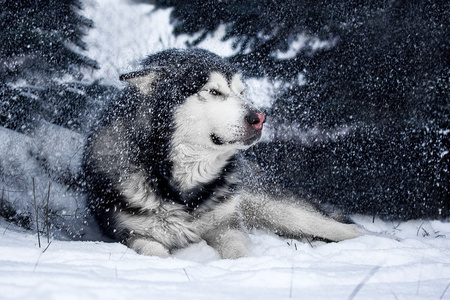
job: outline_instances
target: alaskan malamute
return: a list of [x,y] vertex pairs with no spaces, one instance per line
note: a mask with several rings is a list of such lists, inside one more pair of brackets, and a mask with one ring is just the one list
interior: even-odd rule
[[339,241],[360,236],[364,233],[363,229],[353,224],[344,224],[323,214],[301,199],[294,200],[289,197],[274,197],[242,185],[240,177],[242,165],[237,154],[239,150],[248,148],[260,139],[265,118],[261,112],[245,100],[245,86],[238,70],[224,59],[205,50],[178,50],[172,49],[152,55],[143,61],[142,70],[122,75],[120,79],[130,84],[106,111],[98,129],[89,137],[83,163],[86,181],[88,203],[105,234],[142,254],[166,257],[174,250],[204,240],[219,252],[223,258],[237,258],[246,255],[249,241],[247,230],[253,228],[264,228],[283,236],[298,237],[312,236],[331,241]]

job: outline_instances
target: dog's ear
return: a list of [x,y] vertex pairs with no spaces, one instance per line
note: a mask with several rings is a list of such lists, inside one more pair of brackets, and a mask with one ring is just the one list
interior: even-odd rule
[[123,74],[118,78],[122,81],[125,81],[129,83],[138,88],[140,92],[147,95],[151,95],[152,92],[156,84],[161,78],[165,72],[163,68],[152,68]]

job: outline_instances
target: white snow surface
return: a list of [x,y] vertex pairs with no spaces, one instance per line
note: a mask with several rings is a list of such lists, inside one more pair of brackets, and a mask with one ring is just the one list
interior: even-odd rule
[[41,236],[42,248],[38,247],[36,234],[32,231],[25,231],[3,221],[0,226],[0,299],[109,299],[261,299],[450,299],[450,224],[438,221],[412,221],[400,223],[386,222],[356,215],[354,220],[370,229],[399,237],[400,241],[384,236],[365,236],[337,243],[307,242],[284,239],[274,235],[258,231],[251,233],[252,245],[248,257],[232,260],[221,260],[216,252],[204,242],[189,247],[166,259],[139,255],[119,243],[50,240],[50,244]]
[[[308,242],[282,238],[270,233],[255,231],[250,233],[252,244],[247,257],[235,260],[222,260],[216,251],[203,242],[179,251],[169,258],[164,259],[139,255],[122,244],[99,242],[94,239],[82,241],[69,240],[65,234],[58,234],[58,228],[52,228],[49,245],[45,235],[41,237],[42,248],[38,247],[37,234],[32,230],[25,230],[0,219],[0,299],[100,299],[259,299],[450,299],[450,222],[415,220],[404,222],[393,222],[356,215],[354,221],[371,231],[383,235],[368,235],[338,243]],[[7,168],[10,182],[0,182],[7,187],[5,198],[24,211],[32,210],[31,178],[36,178],[39,207],[45,203],[48,182],[53,181],[50,204],[54,211],[68,215],[67,224],[80,227],[72,229],[82,235],[84,222],[70,217],[83,207],[83,196],[66,190],[65,185],[56,183],[52,176],[78,172],[81,152],[84,141],[82,136],[43,122],[30,137],[0,127],[0,162]],[[147,55],[171,47],[184,47],[185,38],[175,38],[170,35],[169,10],[153,12],[152,6],[125,1],[85,0],[86,16],[94,20],[96,26],[85,39],[89,46],[88,56],[98,61],[102,69],[86,76],[119,85],[118,74],[134,69],[138,61]],[[270,105],[271,84],[267,79],[251,80],[250,94],[261,103]],[[200,46],[226,56],[233,54],[228,43],[220,43],[220,33],[211,37]]]

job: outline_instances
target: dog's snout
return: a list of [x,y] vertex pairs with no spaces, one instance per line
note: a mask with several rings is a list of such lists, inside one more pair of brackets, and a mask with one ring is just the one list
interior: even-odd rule
[[265,117],[262,113],[251,110],[247,115],[245,119],[255,130],[260,130],[263,128],[263,124],[265,121]]

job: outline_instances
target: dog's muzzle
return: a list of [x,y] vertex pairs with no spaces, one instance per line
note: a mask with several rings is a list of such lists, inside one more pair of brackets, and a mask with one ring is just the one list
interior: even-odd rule
[[247,128],[244,135],[240,138],[236,140],[226,141],[217,135],[213,133],[210,135],[212,142],[216,145],[222,145],[226,144],[229,145],[238,143],[243,145],[250,146],[261,138],[262,133],[263,125],[266,119],[264,115],[258,111],[250,110],[248,114],[246,115],[245,120],[247,123]]

